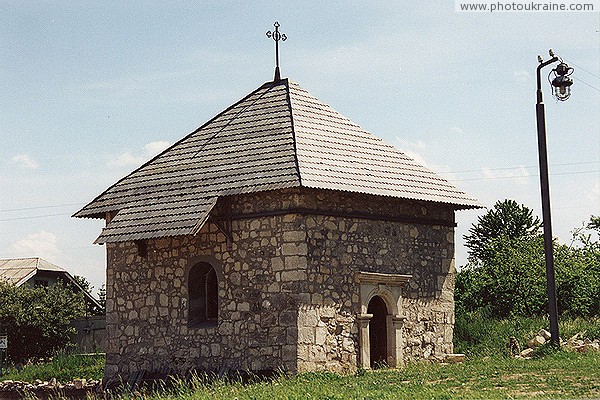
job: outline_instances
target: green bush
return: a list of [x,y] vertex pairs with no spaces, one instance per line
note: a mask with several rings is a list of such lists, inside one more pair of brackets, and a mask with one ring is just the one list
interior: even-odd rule
[[578,242],[578,246],[571,246],[561,245],[555,246],[556,282],[557,288],[558,308],[564,313],[575,316],[600,316],[600,243],[592,241],[589,236],[580,231],[575,233],[573,240]]
[[39,287],[33,288],[25,286],[18,287],[5,283],[0,283],[0,324],[7,334],[9,342],[8,349],[8,355],[10,360],[15,363],[19,363],[29,359],[37,359],[50,356],[61,350],[65,349],[69,342],[70,335],[74,333],[74,328],[69,326],[70,321],[77,317],[84,316],[86,312],[85,302],[82,294],[77,294],[59,284],[48,287]]
[[[480,310],[495,318],[529,317],[546,315],[547,311],[547,288],[543,238],[535,232],[537,220],[526,207],[517,205],[512,201],[499,202],[473,226],[465,239],[470,250],[468,264],[460,269],[455,278],[455,298],[457,315]],[[589,230],[596,229],[592,223],[576,230],[570,246],[554,242],[555,270],[558,310],[561,315],[586,317],[600,316],[600,244]],[[500,229],[503,225],[514,228]]]
[[501,237],[491,240],[487,247],[490,252],[490,257],[481,263],[470,263],[456,275],[455,292],[458,313],[486,309],[490,316],[497,318],[505,318],[513,316],[530,316],[544,314],[546,306],[545,271],[543,263],[543,241],[539,237],[513,239],[505,237]]

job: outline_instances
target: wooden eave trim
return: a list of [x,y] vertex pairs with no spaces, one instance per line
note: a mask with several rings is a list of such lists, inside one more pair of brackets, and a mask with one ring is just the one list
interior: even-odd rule
[[[415,217],[407,216],[392,216],[380,214],[375,214],[359,212],[347,212],[323,210],[301,207],[292,207],[287,209],[259,212],[230,214],[229,219],[234,220],[252,219],[255,218],[277,216],[289,214],[310,215],[318,215],[371,220],[393,222],[401,222],[425,225],[437,225],[451,227],[456,227],[456,223],[452,221],[432,218]],[[222,220],[226,217],[220,216],[213,217],[218,220]]]
[[383,284],[393,286],[402,286],[409,281],[413,275],[380,273],[361,271],[356,272],[356,278],[357,282],[361,283],[374,284]]

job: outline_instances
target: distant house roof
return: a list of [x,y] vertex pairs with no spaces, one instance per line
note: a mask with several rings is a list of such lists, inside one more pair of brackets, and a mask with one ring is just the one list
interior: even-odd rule
[[68,271],[45,260],[40,258],[19,258],[15,259],[4,259],[0,260],[0,281],[4,281],[16,286],[21,286],[34,277],[39,273],[46,274],[50,273],[61,277],[66,281],[73,285],[81,291],[89,302],[93,303],[95,306],[100,307],[98,300],[80,286]]
[[17,259],[10,259],[0,260],[0,279],[19,287],[26,282],[40,271],[49,271],[69,274],[67,271],[51,263],[40,258],[21,258]]
[[294,187],[338,190],[450,204],[459,209],[480,207],[478,202],[399,150],[368,132],[310,94],[295,83],[284,79],[278,82],[268,82],[112,186],[73,216],[78,217],[104,218],[107,212],[118,212],[104,229],[96,243],[117,242],[171,236],[194,234],[201,229],[218,198],[223,196]]

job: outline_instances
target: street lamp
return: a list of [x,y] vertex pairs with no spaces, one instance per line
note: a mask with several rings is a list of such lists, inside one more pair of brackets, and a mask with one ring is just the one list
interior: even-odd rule
[[[559,65],[549,73],[548,79],[551,84],[553,95],[560,101],[565,101],[570,97],[573,81],[569,76],[574,70],[556,56],[551,48],[549,54],[551,59],[545,61],[538,55],[539,64],[537,68],[537,101],[536,108],[539,164],[542,205],[544,240],[544,248],[547,283],[548,305],[551,339],[553,345],[560,345],[556,294],[555,275],[551,221],[547,152],[546,137],[545,114],[541,84],[541,69],[546,66],[559,61]],[[550,80],[551,75],[555,78]]]

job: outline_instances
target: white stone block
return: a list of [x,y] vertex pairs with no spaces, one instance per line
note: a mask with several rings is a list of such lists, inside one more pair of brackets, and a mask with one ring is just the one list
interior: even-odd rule
[[544,344],[546,341],[543,336],[537,335],[536,336],[527,342],[527,343],[530,348],[534,348]]
[[523,357],[531,357],[533,355],[534,351],[534,349],[532,348],[528,348],[521,351],[520,356]]
[[168,301],[169,299],[167,295],[163,293],[161,293],[159,297],[159,304],[164,307],[168,306]]
[[296,271],[283,271],[281,274],[281,280],[285,282],[286,281],[295,281],[306,280],[307,278],[306,272],[302,271],[294,270]]
[[314,343],[315,341],[315,328],[309,327],[299,327],[298,330],[298,339],[299,343],[310,344]]
[[280,257],[273,257],[275,258],[271,258],[271,267],[273,271],[279,271],[284,269],[284,262],[282,258]]
[[306,235],[305,231],[285,231],[283,234],[283,241],[286,242],[302,242],[306,240]]
[[328,331],[327,327],[321,326],[315,328],[315,343],[320,345],[324,345],[326,341],[328,335]]
[[446,354],[444,358],[444,362],[449,363],[459,363],[464,362],[466,357],[465,354]]
[[543,337],[546,341],[549,341],[551,338],[551,333],[544,329],[541,329],[538,333],[538,335]]

